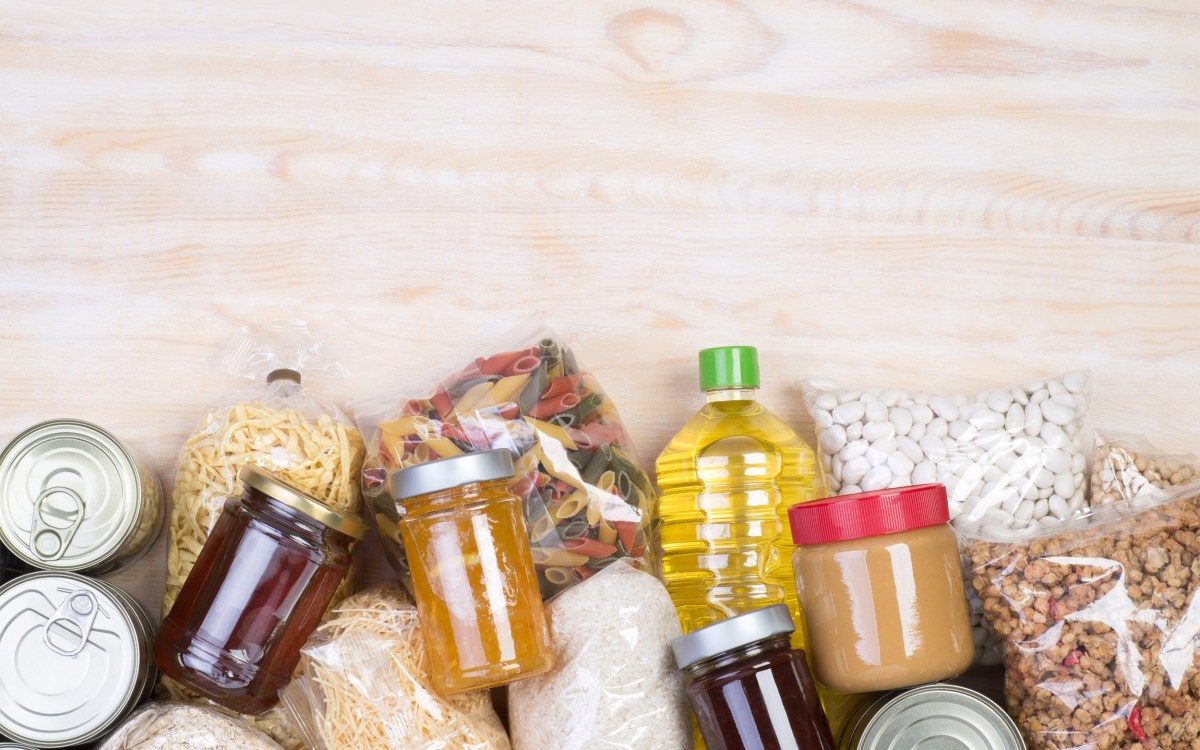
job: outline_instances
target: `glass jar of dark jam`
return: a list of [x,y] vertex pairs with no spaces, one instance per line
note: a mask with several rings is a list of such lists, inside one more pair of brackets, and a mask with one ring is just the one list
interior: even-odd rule
[[835,746],[804,653],[790,648],[790,636],[795,628],[786,604],[777,604],[723,620],[694,631],[673,642],[675,661],[687,678],[687,694],[696,718],[708,750],[834,750]]
[[279,690],[289,681],[298,662],[301,647],[318,624],[351,561],[351,544],[365,535],[365,526],[359,517],[332,508],[254,465],[240,474],[245,487],[242,497],[228,500],[154,642],[155,659],[164,674],[221,705],[243,714],[258,714],[277,703]]

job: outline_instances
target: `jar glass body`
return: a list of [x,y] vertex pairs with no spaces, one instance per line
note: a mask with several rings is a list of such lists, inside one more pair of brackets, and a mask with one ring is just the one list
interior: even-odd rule
[[156,660],[164,674],[221,705],[243,714],[258,714],[277,703],[279,690],[289,681],[298,662],[301,647],[318,624],[351,561],[350,546],[353,540],[247,485],[242,497],[228,500],[154,643]]
[[793,559],[800,598],[809,629],[815,676],[823,686],[845,692],[900,689],[958,676],[972,664],[974,646],[955,534],[946,523],[896,533],[797,547]]
[[413,591],[430,660],[430,672],[435,688],[446,694],[496,686],[547,671],[553,663],[550,639],[520,501],[510,493],[503,479],[461,486],[405,499],[399,528],[412,576]]
[[687,696],[696,716],[701,734],[709,750],[739,750],[746,748],[778,749],[799,747],[808,750],[835,750],[834,742],[803,652],[790,649],[788,636],[784,634],[765,639],[694,664],[683,670],[688,679]]

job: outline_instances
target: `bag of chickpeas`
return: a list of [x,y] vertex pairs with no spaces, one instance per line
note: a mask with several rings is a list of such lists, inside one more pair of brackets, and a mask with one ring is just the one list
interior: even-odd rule
[[[163,617],[169,613],[227,499],[242,494],[241,470],[250,463],[269,471],[334,508],[359,513],[361,502],[359,479],[365,450],[362,438],[350,417],[309,389],[309,381],[348,375],[330,343],[318,336],[303,322],[285,322],[243,327],[222,349],[219,359],[228,373],[254,381],[252,386],[233,393],[202,413],[193,431],[181,450],[175,478],[170,518],[167,574],[162,607]],[[252,720],[288,749],[304,747],[296,732],[287,725],[282,709],[276,708]],[[164,677],[159,694],[165,698],[207,703]],[[353,569],[334,598],[334,605],[353,592]]]

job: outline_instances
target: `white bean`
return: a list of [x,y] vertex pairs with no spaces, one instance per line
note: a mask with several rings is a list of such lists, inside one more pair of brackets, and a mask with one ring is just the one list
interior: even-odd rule
[[850,401],[839,405],[832,410],[832,416],[835,423],[846,425],[856,422],[862,419],[865,413],[865,406],[860,401]]
[[1074,493],[1075,489],[1074,481],[1074,476],[1069,473],[1062,473],[1055,477],[1053,486],[1056,494],[1064,498],[1069,497]]
[[1036,402],[1032,402],[1024,408],[1024,431],[1028,436],[1038,435],[1042,427],[1043,419],[1040,406]]
[[929,460],[919,462],[914,468],[911,477],[914,484],[927,484],[935,482],[937,478],[935,465]]
[[881,401],[871,401],[865,405],[865,413],[866,417],[869,422],[885,422],[888,418],[888,409]]
[[842,471],[842,477],[843,481],[849,484],[857,485],[871,468],[870,462],[863,456],[859,456],[845,462]]
[[995,412],[1001,413],[1005,413],[1012,403],[1012,396],[1006,391],[998,390],[988,394],[986,401],[988,408]]
[[1070,512],[1067,502],[1061,497],[1057,495],[1051,495],[1048,501],[1048,505],[1050,512],[1056,517],[1061,519],[1067,517]]
[[836,453],[842,449],[847,443],[847,436],[845,428],[840,425],[835,425],[823,431],[818,439],[821,448],[827,453]]
[[1081,370],[1068,373],[1063,376],[1062,383],[1069,392],[1076,394],[1081,394],[1087,387],[1089,379],[1089,375],[1086,371]]
[[888,414],[888,418],[895,428],[897,434],[902,435],[907,435],[913,426],[914,419],[908,410],[896,407],[893,407]]
[[870,444],[865,440],[859,439],[847,443],[838,453],[839,457],[844,461],[848,461],[865,453]]
[[941,396],[934,396],[929,399],[929,406],[938,417],[951,422],[959,417],[959,410],[952,400]]
[[948,424],[944,419],[937,417],[929,422],[927,426],[927,434],[931,434],[937,437],[943,438],[947,436],[948,432]]
[[886,465],[878,465],[869,470],[863,478],[861,484],[864,491],[872,491],[885,488],[892,479],[892,474]]
[[829,411],[833,410],[838,404],[837,398],[833,395],[829,393],[821,393],[813,402],[817,408]]
[[881,440],[892,438],[896,433],[896,428],[890,421],[870,421],[863,425],[862,430],[862,437],[874,443]]

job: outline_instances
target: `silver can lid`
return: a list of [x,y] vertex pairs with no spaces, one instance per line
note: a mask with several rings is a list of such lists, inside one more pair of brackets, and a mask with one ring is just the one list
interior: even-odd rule
[[76,420],[54,420],[33,426],[12,440],[0,455],[0,540],[26,563],[45,570],[82,571],[102,566],[120,551],[137,525],[142,503],[142,479],[135,459],[115,437],[96,425]]
[[106,584],[73,573],[39,572],[20,577],[0,588],[0,692],[0,735],[44,748],[60,748],[88,742],[109,729],[132,708],[154,676],[147,664],[151,657],[131,610]]
[[934,684],[907,690],[871,708],[873,715],[854,729],[847,745],[858,750],[882,750],[901,747],[958,750],[1025,750],[1026,746],[1015,723],[998,705],[978,692],[954,685]]
[[787,605],[776,604],[732,617],[700,628],[674,641],[671,645],[677,666],[681,669],[724,652],[736,649],[773,636],[793,633],[795,627]]
[[436,460],[392,472],[390,480],[392,498],[397,501],[469,484],[498,479],[507,479],[516,475],[511,454],[507,449],[497,449]]

